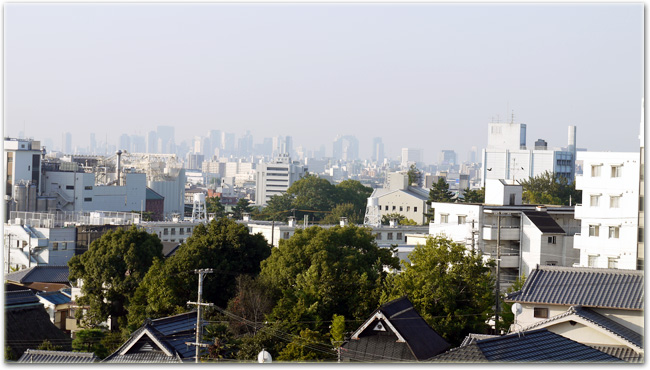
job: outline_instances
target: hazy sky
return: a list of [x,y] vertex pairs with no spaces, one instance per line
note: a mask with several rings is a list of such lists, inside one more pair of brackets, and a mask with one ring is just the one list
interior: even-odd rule
[[250,129],[256,143],[275,135],[293,135],[294,144],[316,149],[323,143],[331,154],[331,143],[337,134],[358,136],[362,158],[370,154],[372,137],[383,136],[387,156],[397,156],[401,147],[422,148],[425,161],[436,161],[441,149],[455,149],[463,159],[471,146],[486,147],[487,123],[496,118],[509,121],[513,109],[516,122],[527,123],[529,148],[541,137],[553,148],[567,145],[567,125],[577,125],[577,145],[590,150],[637,151],[644,81],[644,4],[349,4],[124,4],[55,4],[17,3],[4,5],[4,113],[5,135],[15,137],[24,129],[27,136],[42,140],[49,137],[59,147],[62,132],[71,131],[73,145],[88,146],[90,131],[114,144],[121,133],[144,135],[158,125],[176,126],[176,143],[214,129],[241,134]]

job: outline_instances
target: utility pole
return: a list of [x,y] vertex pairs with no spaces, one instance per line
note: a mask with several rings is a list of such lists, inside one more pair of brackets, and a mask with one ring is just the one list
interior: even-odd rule
[[472,220],[471,235],[472,233],[472,250],[473,254],[475,251],[475,241],[474,237],[475,233],[474,228],[475,224],[475,220]]
[[8,234],[8,245],[7,243],[8,249],[8,258],[7,273],[9,273],[11,272],[10,267],[11,260],[10,256],[11,244],[11,234]]
[[201,343],[202,321],[201,306],[213,306],[213,303],[202,303],[202,298],[203,282],[204,274],[209,273],[213,273],[213,269],[201,269],[193,271],[199,275],[198,292],[198,301],[194,302],[188,301],[187,304],[192,304],[197,305],[197,315],[196,334],[196,338],[194,343],[186,342],[187,345],[193,345],[196,347],[195,358],[195,363],[199,363],[199,357],[200,347],[208,347],[208,344]]
[[501,229],[500,224],[501,212],[497,212],[497,245],[496,252],[497,256],[496,261],[496,298],[495,321],[495,330],[497,330],[498,320],[499,322],[500,299],[499,294],[500,296],[500,233]]

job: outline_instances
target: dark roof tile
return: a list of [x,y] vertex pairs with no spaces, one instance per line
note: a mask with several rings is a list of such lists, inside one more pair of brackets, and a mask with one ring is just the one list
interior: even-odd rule
[[542,233],[561,234],[565,234],[565,230],[545,211],[521,211]]
[[22,363],[89,363],[96,362],[100,359],[93,353],[60,351],[51,351],[41,350],[27,349],[17,362]]
[[54,283],[69,284],[69,270],[68,266],[53,266],[47,265],[45,266],[36,266],[5,275],[5,280],[8,281],[18,282],[22,284],[26,284],[38,282],[49,283]]

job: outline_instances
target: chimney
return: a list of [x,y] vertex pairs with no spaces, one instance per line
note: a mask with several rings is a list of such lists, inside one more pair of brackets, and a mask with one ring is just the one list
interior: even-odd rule
[[288,219],[288,226],[290,227],[294,227],[296,226],[296,222],[295,217],[291,216]]
[[120,150],[119,150],[116,152],[117,158],[116,172],[117,178],[117,186],[121,186],[120,180],[121,170],[121,154],[124,153]]

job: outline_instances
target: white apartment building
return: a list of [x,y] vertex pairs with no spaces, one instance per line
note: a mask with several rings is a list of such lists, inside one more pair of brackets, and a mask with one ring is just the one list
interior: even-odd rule
[[580,152],[577,159],[583,161],[583,174],[576,177],[576,188],[582,191],[582,204],[576,206],[575,217],[582,222],[581,232],[576,237],[575,247],[580,249],[580,267],[636,269],[638,260],[644,258],[639,253],[637,246],[639,223],[639,210],[640,198],[639,194],[640,168],[639,153],[603,152]]
[[4,143],[4,169],[6,184],[6,191],[5,195],[15,197],[15,190],[14,186],[21,180],[31,182],[37,186],[37,193],[40,189],[41,167],[40,163],[42,153],[39,141],[5,138]]
[[572,181],[574,177],[575,169],[576,131],[575,126],[569,126],[568,135],[568,150],[550,149],[526,149],[526,124],[509,123],[488,123],[488,147],[482,151],[482,172],[483,186],[488,179],[505,179],[512,183],[518,180],[523,180],[540,175],[548,171],[567,178]]
[[423,188],[410,186],[408,185],[408,175],[400,173],[389,173],[387,176],[387,188],[380,188],[374,189],[371,198],[377,198],[378,209],[380,218],[386,215],[395,214],[399,214],[416,222],[421,225],[425,223],[426,219],[425,213],[427,213],[429,209],[427,202],[429,190]]
[[288,154],[281,154],[271,163],[258,164],[256,174],[256,205],[261,206],[266,205],[272,196],[284,194],[292,184],[304,176],[307,172],[307,167],[299,164],[296,162],[292,162]]

